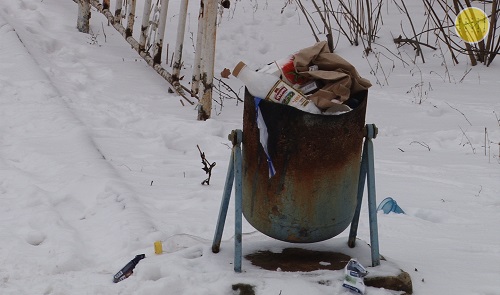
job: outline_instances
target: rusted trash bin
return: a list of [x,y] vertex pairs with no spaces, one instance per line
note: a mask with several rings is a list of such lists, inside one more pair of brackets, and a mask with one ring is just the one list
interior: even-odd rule
[[291,107],[262,100],[260,104],[260,109],[268,131],[268,152],[276,170],[276,175],[269,177],[267,158],[259,139],[254,98],[247,91],[245,94],[243,128],[243,151],[242,210],[247,221],[259,231],[273,238],[287,242],[302,243],[311,243],[326,240],[336,236],[345,230],[352,221],[356,206],[359,175],[364,133],[367,96],[368,91],[362,91],[352,96],[360,103],[352,111],[338,115],[317,115],[306,113]]

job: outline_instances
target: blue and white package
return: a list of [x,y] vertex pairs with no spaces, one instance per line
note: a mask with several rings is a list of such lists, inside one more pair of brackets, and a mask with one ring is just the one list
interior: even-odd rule
[[343,286],[353,292],[360,294],[364,294],[366,289],[364,282],[364,277],[369,273],[357,260],[353,258],[348,263],[345,268],[345,275],[342,287]]

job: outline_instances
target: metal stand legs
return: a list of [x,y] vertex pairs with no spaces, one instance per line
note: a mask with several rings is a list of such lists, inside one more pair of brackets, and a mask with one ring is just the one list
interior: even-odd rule
[[378,266],[380,263],[377,217],[376,206],[375,176],[374,163],[373,143],[371,139],[376,137],[378,130],[374,124],[367,124],[365,128],[367,132],[364,144],[358,186],[357,204],[351,226],[348,243],[349,247],[353,248],[355,244],[360,213],[366,178],[368,181],[368,205],[369,213],[370,235],[371,248],[372,266]]
[[[235,182],[235,207],[234,272],[241,272],[242,254],[242,158],[241,154],[242,130],[233,130],[229,137],[233,145],[232,151],[225,183],[224,191],[212,246],[212,253],[218,253],[220,249],[221,240],[226,218],[233,185]],[[357,204],[351,225],[348,244],[351,248],[355,246],[358,225],[366,178],[368,182],[368,206],[369,212],[370,234],[372,266],[376,266],[380,265],[376,203],[375,181],[374,158],[372,139],[376,137],[377,133],[377,127],[373,124],[367,124],[361,164],[358,185]]]
[[232,151],[225,183],[224,191],[218,218],[217,225],[213,241],[212,248],[212,253],[218,253],[220,249],[220,245],[226,217],[233,184],[235,181],[235,235],[234,272],[241,272],[242,250],[242,165],[241,154],[242,130],[233,130],[231,134],[228,137],[233,144]]

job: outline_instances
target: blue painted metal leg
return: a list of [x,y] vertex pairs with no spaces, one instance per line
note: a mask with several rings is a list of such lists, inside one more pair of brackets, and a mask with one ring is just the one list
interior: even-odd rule
[[376,206],[375,176],[374,163],[374,155],[372,138],[375,138],[377,134],[377,127],[373,124],[368,124],[366,127],[367,133],[363,147],[363,151],[358,186],[357,204],[351,225],[348,243],[348,246],[352,248],[355,244],[360,214],[366,179],[368,183],[368,205],[369,213],[370,235],[372,266],[380,265],[380,260],[378,234],[378,230]]
[[377,214],[376,207],[376,198],[375,181],[374,158],[373,144],[370,138],[374,138],[376,135],[376,128],[372,123],[371,125],[367,125],[368,133],[366,141],[367,141],[368,171],[367,175],[368,187],[368,204],[369,210],[370,232],[371,250],[372,262],[372,266],[376,266],[380,265],[379,245],[378,234]]
[[224,227],[228,209],[233,184],[234,180],[234,149],[231,153],[225,184],[224,191],[221,203],[217,224],[212,246],[212,253],[218,253],[220,249],[220,245]]
[[242,158],[241,154],[242,130],[235,130],[228,136],[233,145],[226,180],[217,223],[212,246],[212,253],[218,253],[220,249],[220,245],[226,218],[230,199],[233,185],[235,182],[235,242],[234,265],[234,270],[237,272],[241,272],[242,251]]
[[355,211],[351,225],[348,243],[349,248],[354,248],[355,245],[360,214],[364,192],[366,176],[367,174],[367,144],[366,140],[363,148],[362,159],[360,167],[360,171],[358,184],[357,203]]
[[242,161],[241,152],[242,130],[236,130],[237,143],[234,148],[234,154],[235,186],[235,236],[234,240],[235,242],[234,265],[234,272],[241,272],[242,256]]

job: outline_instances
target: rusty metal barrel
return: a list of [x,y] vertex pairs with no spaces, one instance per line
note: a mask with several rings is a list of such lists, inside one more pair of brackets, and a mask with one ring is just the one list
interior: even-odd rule
[[259,106],[268,131],[268,152],[277,173],[270,179],[266,155],[259,139],[254,98],[247,91],[245,94],[243,126],[243,154],[242,211],[247,221],[257,230],[275,239],[296,243],[311,243],[326,240],[336,236],[344,231],[352,221],[357,201],[357,193],[364,132],[367,97],[367,91],[361,91],[350,99],[359,103],[352,111],[337,115],[318,115],[306,113],[288,106],[262,100]]

